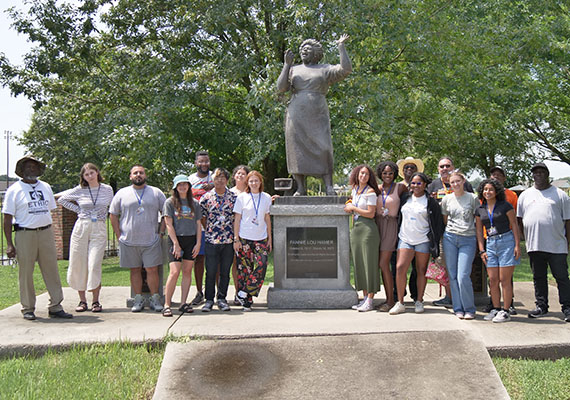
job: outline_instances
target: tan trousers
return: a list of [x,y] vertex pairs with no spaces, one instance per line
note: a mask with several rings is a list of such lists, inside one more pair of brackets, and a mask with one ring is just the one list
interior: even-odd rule
[[62,310],[63,293],[58,269],[57,258],[57,254],[53,231],[51,227],[47,229],[38,231],[27,231],[23,230],[15,232],[15,244],[17,255],[17,259],[19,266],[19,279],[20,299],[22,307],[22,313],[29,312],[34,312],[35,308],[36,298],[33,278],[33,274],[36,260],[38,262],[49,296],[49,301],[48,305],[49,311],[54,312]]

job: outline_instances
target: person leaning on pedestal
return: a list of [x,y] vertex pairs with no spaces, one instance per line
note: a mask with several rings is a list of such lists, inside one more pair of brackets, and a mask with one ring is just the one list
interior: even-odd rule
[[353,214],[353,227],[350,234],[350,245],[354,268],[355,287],[357,291],[362,290],[364,295],[362,302],[351,307],[362,313],[373,310],[373,301],[375,293],[380,292],[380,276],[378,260],[379,254],[380,236],[375,221],[377,196],[381,193],[371,167],[364,165],[359,165],[352,170],[349,179],[349,183],[352,187],[352,199],[345,204],[344,211]]
[[78,214],[78,218],[75,223],[70,240],[69,265],[67,280],[70,287],[78,291],[80,300],[75,312],[83,312],[88,310],[85,290],[92,292],[93,298],[91,312],[102,312],[102,307],[99,298],[101,287],[102,263],[107,242],[107,231],[106,220],[109,206],[113,197],[113,191],[111,186],[102,183],[103,179],[97,166],[91,163],[85,163],[79,173],[80,183],[77,187],[63,193],[57,203]]
[[263,177],[259,172],[254,170],[247,175],[247,189],[237,197],[234,208],[234,250],[237,254],[238,266],[238,284],[239,288],[238,299],[244,311],[250,311],[253,303],[253,296],[257,297],[261,291],[267,268],[268,256],[272,249],[272,243],[271,220],[269,212],[271,204],[271,196],[263,191]]
[[[4,230],[7,246],[6,250],[9,258],[16,257],[19,265],[19,279],[21,311],[25,320],[36,320],[35,309],[36,299],[33,276],[35,262],[38,262],[49,295],[48,314],[51,318],[61,318],[68,319],[74,317],[70,314],[65,312],[62,307],[63,293],[58,269],[56,248],[52,226],[52,219],[50,211],[56,208],[56,203],[50,185],[37,179],[45,172],[45,164],[32,156],[25,156],[17,162],[15,172],[21,179],[8,188],[3,206],[4,220]],[[15,232],[15,246],[12,240],[12,227]]]

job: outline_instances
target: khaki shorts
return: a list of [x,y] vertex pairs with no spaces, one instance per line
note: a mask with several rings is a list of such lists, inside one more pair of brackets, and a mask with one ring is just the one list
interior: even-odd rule
[[142,267],[147,268],[158,266],[163,264],[161,240],[157,240],[155,243],[149,246],[129,246],[119,242],[120,266],[123,268],[138,268]]

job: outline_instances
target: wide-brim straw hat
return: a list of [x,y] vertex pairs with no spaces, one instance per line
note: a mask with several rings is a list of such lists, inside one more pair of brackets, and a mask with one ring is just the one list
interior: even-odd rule
[[44,174],[46,167],[45,163],[42,162],[36,158],[32,155],[26,155],[18,161],[16,165],[15,172],[19,177],[24,178],[23,173],[23,169],[25,162],[29,161],[33,161],[37,163],[39,167],[40,172],[40,176]]
[[414,157],[408,157],[404,159],[402,159],[397,161],[398,170],[400,178],[404,178],[404,166],[407,164],[412,164],[416,165],[417,169],[417,172],[423,172],[424,170],[424,164],[422,160],[413,158]]

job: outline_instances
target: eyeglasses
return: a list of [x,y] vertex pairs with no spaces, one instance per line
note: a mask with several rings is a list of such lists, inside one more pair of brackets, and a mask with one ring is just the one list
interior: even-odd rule
[[424,184],[424,182],[410,182],[410,185],[413,186],[420,186]]
[[403,167],[404,171],[406,169],[411,169],[415,170],[418,168],[414,165],[407,165]]
[[439,168],[443,169],[444,168],[451,168],[451,165],[449,164],[442,164],[444,165],[439,165]]

